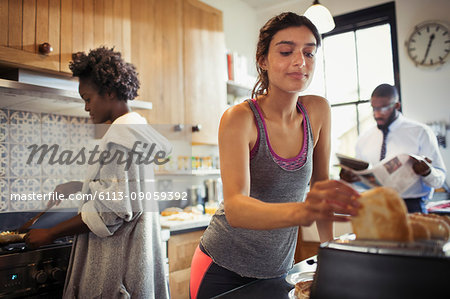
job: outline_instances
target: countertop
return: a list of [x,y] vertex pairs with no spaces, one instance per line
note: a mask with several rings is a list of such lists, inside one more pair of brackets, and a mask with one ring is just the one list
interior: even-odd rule
[[190,231],[198,229],[206,228],[208,226],[212,216],[206,214],[202,215],[196,215],[192,217],[181,220],[172,220],[177,218],[171,217],[177,215],[167,216],[161,216],[160,220],[161,228],[165,228],[170,230],[171,234],[185,231],[189,230]]
[[427,201],[426,207],[429,213],[444,214],[450,215],[450,193],[442,192],[435,192],[432,199],[428,202]]
[[[261,280],[255,281],[217,296],[213,299],[246,299],[250,298],[267,299],[291,299],[289,293],[295,286],[287,282],[286,277],[280,277],[278,278]],[[305,272],[312,272],[316,270],[317,260],[317,256],[314,256],[298,263],[287,273],[287,278],[296,273]]]

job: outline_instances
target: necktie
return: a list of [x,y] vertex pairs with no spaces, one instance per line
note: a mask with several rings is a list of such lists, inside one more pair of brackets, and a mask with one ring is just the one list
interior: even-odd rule
[[383,134],[383,138],[381,150],[380,155],[380,161],[384,159],[386,155],[386,143],[387,137],[389,130],[388,128],[382,130]]

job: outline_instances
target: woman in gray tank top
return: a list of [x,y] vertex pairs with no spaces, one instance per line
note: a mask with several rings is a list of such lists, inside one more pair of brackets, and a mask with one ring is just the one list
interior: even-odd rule
[[[338,181],[329,180],[330,140],[330,106],[324,98],[317,96],[298,96],[299,92],[307,88],[312,78],[315,66],[315,55],[321,41],[317,29],[306,17],[291,13],[283,13],[269,20],[260,31],[256,57],[259,80],[253,90],[252,99],[232,107],[225,112],[221,120],[219,132],[219,147],[224,196],[224,200],[204,234],[194,256],[191,269],[190,298],[209,298],[254,280],[278,277],[286,274],[293,265],[298,226],[308,226],[316,222],[321,241],[332,240],[332,221],[348,221],[347,217],[334,213],[355,215],[358,204],[356,198],[360,195],[349,186]],[[307,192],[309,183],[312,188]]]

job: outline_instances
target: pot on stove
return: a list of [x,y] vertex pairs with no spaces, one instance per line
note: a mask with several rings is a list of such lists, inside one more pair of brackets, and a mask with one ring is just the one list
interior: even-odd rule
[[1,246],[14,243],[23,242],[23,241],[25,234],[26,233],[17,234],[19,233],[11,233],[5,234],[5,232],[0,232],[0,246]]

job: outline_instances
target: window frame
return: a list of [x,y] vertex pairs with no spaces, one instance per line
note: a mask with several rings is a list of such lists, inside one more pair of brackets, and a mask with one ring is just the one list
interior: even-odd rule
[[[357,30],[385,24],[389,24],[391,28],[391,42],[393,66],[394,83],[398,91],[399,96],[399,100],[401,103],[400,75],[399,68],[398,44],[396,18],[395,7],[395,2],[390,2],[376,6],[333,17],[336,25],[332,31],[322,34],[322,39],[331,36],[348,32],[354,32]],[[367,103],[371,100],[359,99],[360,100],[334,104],[330,104],[331,108],[340,106],[355,105],[356,112],[357,128],[358,135],[360,134],[359,121],[359,113],[358,104]]]

